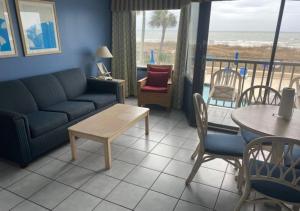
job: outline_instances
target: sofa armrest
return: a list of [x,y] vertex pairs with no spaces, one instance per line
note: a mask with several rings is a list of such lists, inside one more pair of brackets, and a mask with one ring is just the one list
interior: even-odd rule
[[22,166],[26,166],[32,159],[31,154],[29,143],[30,137],[28,121],[26,116],[19,113],[4,110],[0,110],[0,156],[16,162]]
[[121,88],[118,82],[116,81],[105,80],[91,79],[87,79],[87,90],[88,92],[97,93],[108,93],[115,94],[119,103],[121,100]]

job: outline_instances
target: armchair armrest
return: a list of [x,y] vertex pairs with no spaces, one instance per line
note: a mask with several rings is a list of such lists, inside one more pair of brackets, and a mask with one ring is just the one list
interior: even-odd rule
[[22,114],[18,113],[12,111],[0,110],[0,155],[3,157],[16,162],[22,166],[26,166],[32,159],[31,154],[29,143],[30,137],[28,121],[26,116]]
[[141,79],[136,83],[138,84],[138,88],[140,88],[146,85],[147,79],[147,77]]
[[97,93],[108,93],[115,94],[119,103],[121,100],[121,89],[118,82],[109,80],[88,79],[87,79],[87,90],[88,92]]

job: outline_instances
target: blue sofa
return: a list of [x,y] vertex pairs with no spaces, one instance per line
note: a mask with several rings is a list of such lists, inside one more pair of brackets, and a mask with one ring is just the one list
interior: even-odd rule
[[94,79],[87,79],[84,73],[79,69],[72,69],[50,74],[10,81],[0,82],[0,157],[15,162],[24,167],[37,158],[54,149],[68,142],[68,133],[67,128],[80,121],[115,104],[120,102],[120,91],[117,83],[110,81],[101,81]]

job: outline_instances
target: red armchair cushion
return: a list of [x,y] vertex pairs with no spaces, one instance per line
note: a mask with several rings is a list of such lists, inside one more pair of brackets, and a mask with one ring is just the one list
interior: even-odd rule
[[167,87],[163,87],[151,86],[145,86],[140,89],[144,92],[162,93],[167,93],[168,91]]
[[149,86],[163,87],[167,87],[168,83],[168,78],[169,80],[168,73],[169,72],[153,72],[149,71],[148,73],[146,85]]
[[171,74],[172,68],[168,67],[165,67],[161,66],[163,67],[154,66],[156,67],[150,66],[148,67],[148,71],[153,72],[167,72],[168,74],[168,78],[170,78]]

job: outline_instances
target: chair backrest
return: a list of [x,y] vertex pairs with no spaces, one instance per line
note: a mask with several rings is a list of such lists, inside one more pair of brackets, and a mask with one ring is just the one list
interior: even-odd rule
[[201,95],[199,93],[195,93],[193,96],[193,101],[196,119],[197,129],[198,135],[200,140],[200,144],[202,145],[201,149],[204,149],[204,142],[207,134],[208,126],[208,120],[207,107],[205,102]]
[[293,79],[290,83],[289,87],[291,88],[295,88],[296,92],[297,95],[300,96],[300,77],[297,77]]
[[[211,87],[218,86],[224,86],[229,87],[238,88],[238,94],[239,92],[240,94],[242,78],[240,74],[236,71],[229,69],[222,69],[217,71],[212,75],[211,82]],[[236,85],[238,82],[238,87]]]
[[[300,191],[300,172],[295,167],[300,164],[300,157],[295,157],[295,148],[299,148],[300,144],[298,140],[290,139],[282,137],[264,137],[251,141],[247,146],[244,155],[243,161],[245,168],[246,178],[246,182],[259,181],[257,180],[271,182],[287,186],[295,189]],[[284,149],[283,152],[279,154],[277,158],[272,158],[276,149],[278,155],[278,149]],[[284,165],[285,160],[289,160],[289,165]],[[268,148],[268,150],[264,149]]]
[[281,100],[281,96],[279,92],[272,88],[267,86],[254,86],[249,88],[242,93],[238,103],[238,107],[244,107],[250,105],[257,105],[261,104],[272,105],[279,105]]
[[169,74],[169,78],[172,78],[173,70],[173,65],[156,65],[148,64],[147,67],[147,73],[148,71],[161,72],[168,72]]

